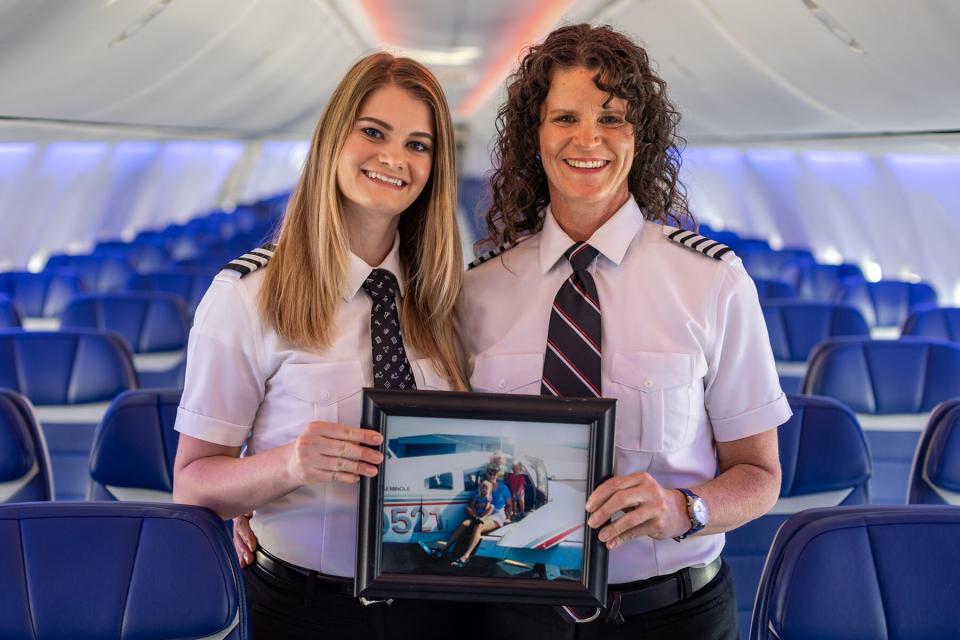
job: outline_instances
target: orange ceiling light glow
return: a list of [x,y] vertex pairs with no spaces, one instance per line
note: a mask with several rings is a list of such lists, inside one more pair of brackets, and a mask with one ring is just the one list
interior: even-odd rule
[[[560,19],[573,3],[572,0],[528,0],[510,7],[509,14],[504,16],[504,22],[510,25],[507,29],[491,34],[490,42],[482,44],[483,51],[477,59],[469,65],[479,79],[467,92],[464,97],[451,106],[456,117],[467,118],[483,105],[500,86],[525,49],[538,40],[557,24]],[[415,49],[424,49],[415,42],[402,42],[401,25],[417,19],[417,15],[403,14],[397,11],[396,5],[386,0],[360,0],[361,5],[373,30],[383,45]]]
[[500,54],[494,59],[488,61],[480,80],[469,94],[455,108],[455,114],[461,118],[467,118],[477,111],[490,97],[496,91],[518,61],[524,51],[552,29],[572,4],[572,0],[541,0],[521,4],[527,11],[516,13],[515,28],[501,39],[502,46]]

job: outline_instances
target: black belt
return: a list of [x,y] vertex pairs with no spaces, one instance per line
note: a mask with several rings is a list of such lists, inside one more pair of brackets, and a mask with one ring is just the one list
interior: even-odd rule
[[315,594],[320,593],[332,594],[353,597],[353,579],[327,575],[286,562],[258,547],[254,554],[254,568],[260,570],[270,582],[289,591],[303,594],[306,607],[312,605]]
[[618,623],[623,622],[624,617],[640,615],[686,600],[713,580],[721,569],[721,560],[718,556],[715,560],[703,567],[689,567],[666,576],[659,576],[641,581],[619,585],[610,585],[606,618],[607,622]]

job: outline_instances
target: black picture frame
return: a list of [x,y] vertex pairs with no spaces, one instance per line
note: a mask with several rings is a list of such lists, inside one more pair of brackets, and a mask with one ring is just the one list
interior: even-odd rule
[[[542,576],[475,576],[454,574],[391,572],[384,568],[384,537],[392,517],[385,518],[385,485],[386,467],[394,458],[387,456],[391,419],[399,416],[420,417],[427,419],[457,419],[581,425],[586,431],[586,471],[585,496],[613,474],[615,431],[615,399],[558,398],[543,396],[433,391],[397,391],[364,389],[362,426],[379,432],[385,436],[381,450],[386,455],[376,477],[361,479],[359,493],[356,569],[354,596],[371,599],[407,598],[603,607],[606,603],[608,549],[599,540],[597,531],[586,525],[588,514],[583,512],[582,555],[579,579],[548,579]],[[411,527],[426,527],[423,506]],[[563,426],[557,431],[572,432]]]

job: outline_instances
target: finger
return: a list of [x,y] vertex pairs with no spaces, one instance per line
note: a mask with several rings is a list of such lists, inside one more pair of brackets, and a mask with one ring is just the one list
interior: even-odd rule
[[339,440],[321,436],[309,438],[305,442],[307,451],[335,458],[346,458],[352,460],[362,460],[371,464],[378,464],[382,462],[383,456],[379,451],[344,440]]
[[605,481],[598,486],[589,496],[585,506],[588,512],[594,512],[614,494],[618,492],[640,484],[646,481],[647,473],[638,473],[624,476],[616,476]]
[[342,424],[317,421],[313,421],[308,424],[305,431],[309,433],[317,433],[324,437],[338,440],[342,440],[364,444],[371,446],[379,446],[383,441],[383,436],[378,432],[374,430],[361,428]]
[[619,512],[628,512],[648,502],[651,496],[641,487],[633,487],[626,490],[622,490],[610,496],[607,501],[597,508],[588,520],[588,525],[594,528],[599,527],[610,520]]
[[643,506],[633,510],[616,519],[600,529],[598,536],[601,542],[608,543],[636,529],[644,526],[655,516],[654,511],[647,506]]

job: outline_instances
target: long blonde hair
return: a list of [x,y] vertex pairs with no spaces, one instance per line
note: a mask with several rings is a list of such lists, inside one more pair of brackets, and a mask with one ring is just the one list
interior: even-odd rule
[[260,310],[282,338],[303,348],[322,349],[330,345],[335,333],[334,317],[347,280],[349,245],[336,173],[340,155],[364,99],[372,92],[392,83],[431,107],[436,135],[431,175],[418,199],[399,217],[400,258],[407,285],[402,307],[402,323],[406,343],[428,358],[455,389],[466,389],[453,321],[453,310],[462,282],[462,255],[456,218],[455,177],[455,152],[452,122],[447,102],[438,81],[424,66],[410,59],[379,52],[361,59],[347,73],[333,93],[315,129],[303,172],[290,198],[259,297]]

